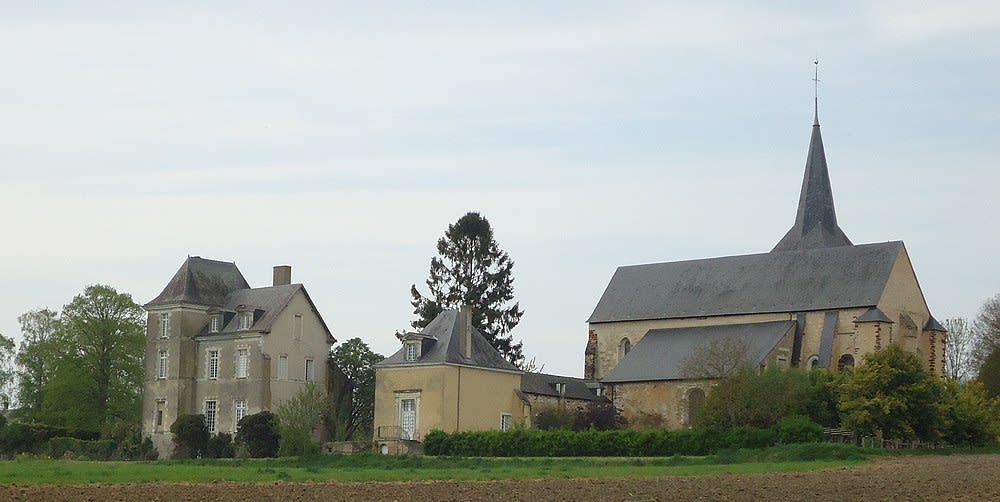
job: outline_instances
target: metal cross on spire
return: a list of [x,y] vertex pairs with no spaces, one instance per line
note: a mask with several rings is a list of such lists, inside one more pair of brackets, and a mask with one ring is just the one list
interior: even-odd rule
[[818,68],[819,62],[818,58],[814,58],[814,79],[813,77],[814,84],[814,125],[818,125],[818,85],[820,81],[818,77]]

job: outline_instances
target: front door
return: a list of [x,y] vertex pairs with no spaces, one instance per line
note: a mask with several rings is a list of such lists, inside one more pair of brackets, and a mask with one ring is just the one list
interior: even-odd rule
[[401,438],[411,440],[415,439],[416,429],[416,416],[417,412],[416,399],[409,398],[400,400],[400,416]]

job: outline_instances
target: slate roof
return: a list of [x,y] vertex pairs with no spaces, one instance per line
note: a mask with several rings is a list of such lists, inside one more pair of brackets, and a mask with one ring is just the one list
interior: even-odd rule
[[830,180],[820,128],[817,114],[814,122],[795,221],[792,227],[771,251],[783,251],[842,246],[848,246],[853,244],[838,225]]
[[862,323],[869,322],[877,322],[894,323],[883,311],[876,307],[871,307],[863,314],[856,319],[856,322]]
[[564,397],[569,399],[584,400],[598,400],[602,399],[588,386],[588,382],[582,379],[571,377],[532,372],[527,372],[523,374],[521,382],[521,391],[524,393],[556,397],[560,396],[555,386],[556,382],[565,384],[565,392]]
[[230,333],[243,332],[269,333],[276,319],[288,305],[295,294],[301,291],[322,325],[331,344],[336,341],[308,293],[302,284],[295,284],[257,288],[251,288],[234,263],[207,259],[195,256],[187,258],[168,284],[158,296],[143,307],[148,308],[160,305],[189,304],[212,307],[224,312],[235,312],[240,305],[260,312],[250,330],[238,330],[238,316],[230,316],[229,322],[217,333],[207,333],[207,325],[199,336],[213,336]]
[[925,325],[923,329],[925,331],[930,331],[947,332],[947,329],[936,320],[933,316],[929,316],[928,320]]
[[902,241],[746,255],[619,267],[587,322],[591,323],[744,314],[825,310],[876,305],[885,287],[894,262],[903,248]]
[[159,295],[144,306],[147,308],[161,305],[178,304],[190,304],[214,307],[222,306],[227,296],[234,291],[250,288],[248,284],[234,263],[212,260],[195,256],[188,257]]
[[760,323],[725,325],[683,328],[657,329],[648,331],[621,362],[601,381],[605,383],[670,380],[683,379],[681,368],[686,358],[704,343],[734,337],[746,342],[751,351],[751,363],[760,364],[782,338],[795,328],[795,321],[774,321]]
[[461,338],[463,326],[459,310],[445,310],[419,332],[426,337],[424,347],[418,360],[414,362],[405,361],[405,355],[402,347],[395,353],[375,365],[380,367],[393,366],[403,366],[450,363],[494,369],[513,371],[521,371],[504,359],[500,354],[483,336],[479,330],[473,327],[471,358],[465,358]]

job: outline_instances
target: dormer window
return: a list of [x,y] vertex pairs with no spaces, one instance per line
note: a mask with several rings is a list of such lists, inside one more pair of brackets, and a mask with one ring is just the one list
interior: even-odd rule
[[213,315],[210,317],[209,328],[209,333],[217,333],[221,330],[222,320],[222,315]]
[[420,341],[409,341],[405,343],[404,349],[405,347],[404,357],[405,361],[411,362],[415,361],[419,358],[420,354]]
[[248,312],[239,312],[239,330],[246,330],[250,329],[253,323],[253,312],[246,311]]

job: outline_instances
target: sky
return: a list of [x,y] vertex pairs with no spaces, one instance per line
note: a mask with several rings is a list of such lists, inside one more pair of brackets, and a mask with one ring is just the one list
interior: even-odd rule
[[423,290],[437,238],[467,211],[478,211],[492,223],[498,243],[514,261],[515,297],[526,313],[512,334],[547,372],[581,376],[588,318],[615,270],[620,265],[767,252],[793,223],[813,115],[813,60],[818,57],[820,117],[840,225],[855,243],[904,240],[932,313],[939,319],[975,316],[983,301],[1000,292],[997,148],[1000,130],[1000,4],[994,1],[724,2],[254,2],[4,2],[0,26],[0,236],[0,333],[19,340],[18,315],[41,307],[59,309],[89,284],[108,284],[144,303],[157,295],[188,255],[235,262],[252,286],[270,286],[272,265],[292,264],[294,282],[303,282],[338,340],[360,337],[383,355],[399,349],[393,334],[413,321],[409,290],[414,283]]

